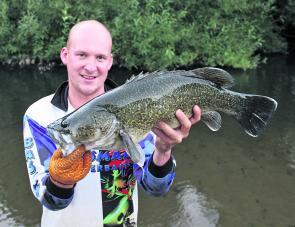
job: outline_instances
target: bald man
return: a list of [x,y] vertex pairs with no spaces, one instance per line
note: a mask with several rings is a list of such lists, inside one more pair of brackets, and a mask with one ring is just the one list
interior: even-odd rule
[[61,151],[46,133],[46,126],[55,120],[62,117],[80,107],[91,99],[104,93],[116,87],[115,83],[106,77],[113,63],[111,34],[103,24],[94,20],[86,20],[78,23],[71,28],[66,47],[61,48],[60,55],[61,59],[67,70],[68,80],[61,84],[55,93],[38,100],[29,107],[24,116],[24,136],[25,154],[31,187],[35,197],[40,201],[43,207],[41,226],[137,226],[138,201],[137,184],[149,194],[157,196],[167,193],[174,178],[175,161],[171,154],[171,149],[188,136],[191,126],[200,120],[201,112],[197,106],[193,107],[194,115],[190,120],[178,109],[176,116],[181,125],[178,129],[173,129],[163,122],[158,123],[147,137],[142,139],[139,144],[145,152],[146,158],[144,169],[133,163],[124,149],[119,151],[105,151],[97,150],[85,151],[84,146],[79,147],[67,157],[63,157]]

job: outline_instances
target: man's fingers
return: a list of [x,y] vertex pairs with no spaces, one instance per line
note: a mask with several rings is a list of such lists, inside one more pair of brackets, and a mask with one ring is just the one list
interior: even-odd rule
[[86,170],[88,172],[92,163],[92,155],[90,151],[86,151],[84,154],[83,159],[83,165],[84,171]]
[[81,161],[84,153],[85,153],[85,149],[84,145],[82,145],[74,150],[72,153],[65,157],[62,157],[62,153],[61,148],[58,148],[54,153],[50,161],[52,168],[56,168],[55,167],[52,166],[56,166],[57,169],[61,169],[59,170],[65,169],[72,168],[75,163],[80,161],[80,159]]
[[180,124],[180,130],[181,132],[183,137],[187,137],[189,134],[190,129],[192,124],[188,117],[185,115],[183,111],[179,110],[176,111],[176,116]]
[[83,159],[79,160],[78,163],[79,163],[76,168],[75,167],[71,173],[71,178],[76,182],[77,182],[84,178],[89,172],[92,162],[92,155],[90,151],[86,151],[83,156]]
[[77,147],[73,152],[64,158],[67,162],[72,163],[80,159],[81,159],[81,158],[85,152],[86,151],[84,145],[80,145],[82,146]]
[[190,119],[191,123],[194,124],[201,120],[201,111],[200,107],[196,105],[196,106],[193,107],[193,115]]
[[162,144],[170,144],[175,143],[174,140],[173,140],[164,133],[161,129],[154,127],[152,130],[161,141]]
[[[78,148],[72,153],[68,156],[64,158],[60,158],[59,160],[51,160],[50,166],[49,169],[50,174],[53,178],[62,183],[68,185],[73,184],[84,178],[88,173],[91,167],[92,159],[92,155],[90,151],[85,151],[85,150],[84,146]],[[70,156],[71,158],[69,159],[65,159]],[[75,155],[70,155],[73,154]]]
[[182,141],[182,135],[180,135],[178,130],[172,128],[167,124],[164,122],[159,122],[157,125],[156,129],[160,130],[161,135],[157,135],[161,137],[161,139],[166,139],[164,140],[168,143],[174,144],[183,142]]
[[53,154],[51,158],[52,160],[56,160],[62,157],[62,152],[61,148],[58,148]]

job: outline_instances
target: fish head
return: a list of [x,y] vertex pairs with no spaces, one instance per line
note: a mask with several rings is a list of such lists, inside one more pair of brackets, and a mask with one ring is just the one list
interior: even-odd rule
[[82,144],[86,145],[103,139],[110,136],[116,130],[117,122],[116,117],[103,108],[97,108],[94,110],[80,110],[80,109],[53,122],[47,126],[47,131],[50,136],[57,146],[60,146],[64,152],[68,154],[72,152],[76,147]]

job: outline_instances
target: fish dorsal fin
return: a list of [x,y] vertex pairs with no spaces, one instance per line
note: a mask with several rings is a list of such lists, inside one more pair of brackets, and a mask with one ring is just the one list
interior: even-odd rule
[[218,131],[221,127],[221,125],[222,121],[221,116],[218,112],[214,111],[206,111],[202,113],[202,115],[201,120],[207,125],[210,130],[214,131]]
[[156,71],[149,73],[150,72],[144,73],[142,72],[137,75],[133,75],[128,79],[127,79],[125,83],[127,84],[128,83],[134,82],[142,79],[148,77],[158,76],[166,72],[164,71]]
[[234,79],[229,73],[224,70],[218,68],[210,67],[202,67],[204,68],[199,68],[192,70],[191,71],[198,77],[200,77],[208,80],[212,82],[218,86],[216,87],[228,88],[233,86],[234,84]]
[[133,75],[128,79],[127,79],[125,83],[129,83],[133,81],[135,81],[144,77],[145,77],[145,74],[142,72],[141,72],[137,75]]

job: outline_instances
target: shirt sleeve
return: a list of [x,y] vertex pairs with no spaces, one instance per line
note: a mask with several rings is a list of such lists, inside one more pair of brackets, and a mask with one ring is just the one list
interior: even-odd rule
[[74,192],[74,189],[63,189],[56,186],[50,181],[48,168],[50,159],[53,153],[56,149],[56,146],[47,133],[46,128],[42,126],[32,119],[29,116],[25,115],[23,121],[23,128],[24,144],[26,163],[29,176],[30,185],[33,193],[36,198],[46,207],[51,210],[59,210],[67,207],[72,200]]
[[144,150],[146,159],[143,168],[136,164],[133,165],[134,170],[134,174],[140,186],[143,190],[149,194],[156,196],[162,196],[168,192],[173,182],[175,175],[176,160],[171,156],[170,160],[163,166],[161,167],[156,166],[153,162],[153,154],[155,147],[155,142],[156,136],[151,132],[145,139],[139,142],[140,146]]

